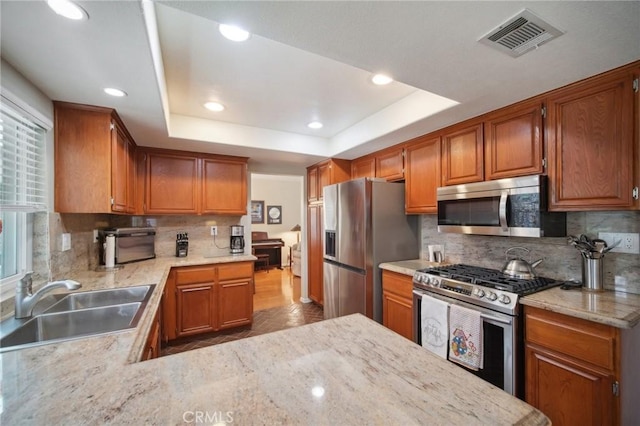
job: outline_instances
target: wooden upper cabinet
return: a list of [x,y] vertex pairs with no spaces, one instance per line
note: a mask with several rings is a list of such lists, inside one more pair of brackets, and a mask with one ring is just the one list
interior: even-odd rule
[[247,165],[246,160],[218,159],[204,158],[202,170],[203,174],[202,197],[202,213],[209,214],[230,214],[245,215],[247,212]]
[[158,214],[170,214],[174,213],[191,214],[198,214],[200,201],[200,186],[198,157],[194,154],[180,154],[176,152],[149,150],[146,154],[146,176],[145,213]]
[[494,112],[485,117],[484,125],[485,139],[485,176],[487,180],[543,173],[542,106],[541,101],[537,100],[514,105]]
[[128,195],[127,186],[128,180],[127,169],[129,165],[129,151],[128,142],[120,127],[114,124],[111,124],[115,127],[111,133],[112,139],[112,151],[111,155],[112,161],[112,165],[111,184],[113,189],[112,194],[113,199],[112,210],[116,212],[127,212],[128,208]]
[[328,185],[345,181],[351,179],[351,163],[349,160],[333,159],[329,159],[311,166],[307,168],[307,194],[308,202],[315,202],[323,200],[323,188]]
[[55,211],[62,213],[132,213],[135,205],[135,157],[136,145],[114,109],[54,101],[55,175]]
[[605,210],[630,209],[634,207],[632,192],[633,185],[634,125],[634,108],[633,73],[627,70],[595,77],[554,92],[548,96],[546,137],[548,142],[550,190],[550,210],[560,211],[581,210]]
[[442,135],[442,167],[443,177],[442,182],[444,186],[466,183],[484,181],[484,169],[483,165],[484,161],[483,126],[481,122],[476,124],[463,123],[462,125],[452,127],[446,130]]
[[352,161],[351,168],[351,179],[354,179],[366,177],[371,178],[376,177],[376,158],[372,156],[366,156]]
[[318,199],[323,199],[323,188],[328,185],[332,183],[331,180],[331,176],[332,166],[330,162],[324,162],[318,166],[318,174],[317,185]]
[[404,148],[395,146],[390,148],[353,160],[351,164],[351,179],[355,179],[365,177],[374,177],[386,179],[388,181],[396,181],[405,179],[404,168]]
[[376,177],[385,179],[388,181],[393,181],[402,180],[405,178],[404,169],[404,151],[402,147],[394,147],[376,154],[375,161],[376,159]]
[[156,149],[144,149],[142,156],[138,163],[145,169],[144,178],[144,186],[138,185],[138,189],[144,191],[144,201],[143,212],[154,214],[213,214],[242,215],[246,214],[247,204],[247,158],[243,157],[220,156],[190,152]]
[[323,196],[320,194],[318,194],[318,167],[312,167],[308,169],[307,176],[307,191],[308,201],[311,202],[317,201]]
[[135,178],[136,174],[135,161],[135,144],[128,137],[122,127],[114,121],[112,124],[113,128],[112,132],[112,172],[111,176],[112,198],[112,212],[133,213],[135,209]]
[[407,214],[420,213],[437,213],[437,206],[436,189],[441,185],[441,140],[439,136],[434,137],[428,136],[418,138],[408,143],[405,149],[405,159],[406,163],[405,180],[405,210]]

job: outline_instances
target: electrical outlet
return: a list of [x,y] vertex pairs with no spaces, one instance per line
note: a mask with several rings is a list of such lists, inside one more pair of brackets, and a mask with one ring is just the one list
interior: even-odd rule
[[217,234],[217,226],[211,226],[210,228],[210,232],[211,236],[216,236]]
[[607,242],[607,246],[612,246],[615,242],[620,241],[617,247],[613,248],[611,252],[625,253],[636,254],[640,254],[640,234],[636,233],[623,233],[601,232],[597,236]]
[[99,232],[96,228],[94,231],[93,229],[93,243],[98,243],[99,241]]
[[67,251],[71,249],[71,234],[69,233],[63,233],[62,236],[61,240],[62,242],[61,246],[61,251]]

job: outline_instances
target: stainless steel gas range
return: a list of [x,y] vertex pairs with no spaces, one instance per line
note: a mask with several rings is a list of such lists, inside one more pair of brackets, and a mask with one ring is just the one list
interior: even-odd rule
[[422,299],[424,295],[480,312],[484,343],[483,347],[484,367],[477,371],[466,369],[470,372],[501,388],[510,394],[524,398],[524,355],[523,328],[519,298],[525,295],[540,291],[562,284],[562,281],[539,277],[532,279],[518,279],[510,277],[497,270],[460,264],[417,270],[413,277],[413,305],[414,339],[417,344],[422,344],[421,319]]

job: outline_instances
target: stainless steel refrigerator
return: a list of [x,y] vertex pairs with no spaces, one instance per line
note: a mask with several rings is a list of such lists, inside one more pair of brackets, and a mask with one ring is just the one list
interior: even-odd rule
[[383,315],[382,308],[382,276],[379,264],[385,262],[419,258],[419,239],[418,216],[405,214],[404,187],[403,183],[392,183],[376,179],[362,178],[324,187],[324,263],[323,267],[324,277],[324,317],[327,319],[354,313],[361,313],[381,323]]

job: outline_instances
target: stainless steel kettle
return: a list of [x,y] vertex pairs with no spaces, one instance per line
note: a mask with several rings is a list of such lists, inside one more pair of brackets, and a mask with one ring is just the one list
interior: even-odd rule
[[505,253],[507,260],[501,271],[504,274],[514,278],[523,279],[529,279],[536,278],[536,274],[534,268],[540,264],[545,259],[539,259],[531,263],[528,261],[516,256],[511,258],[508,253],[514,250],[519,250],[526,251],[528,255],[530,251],[523,247],[513,247],[506,250]]

